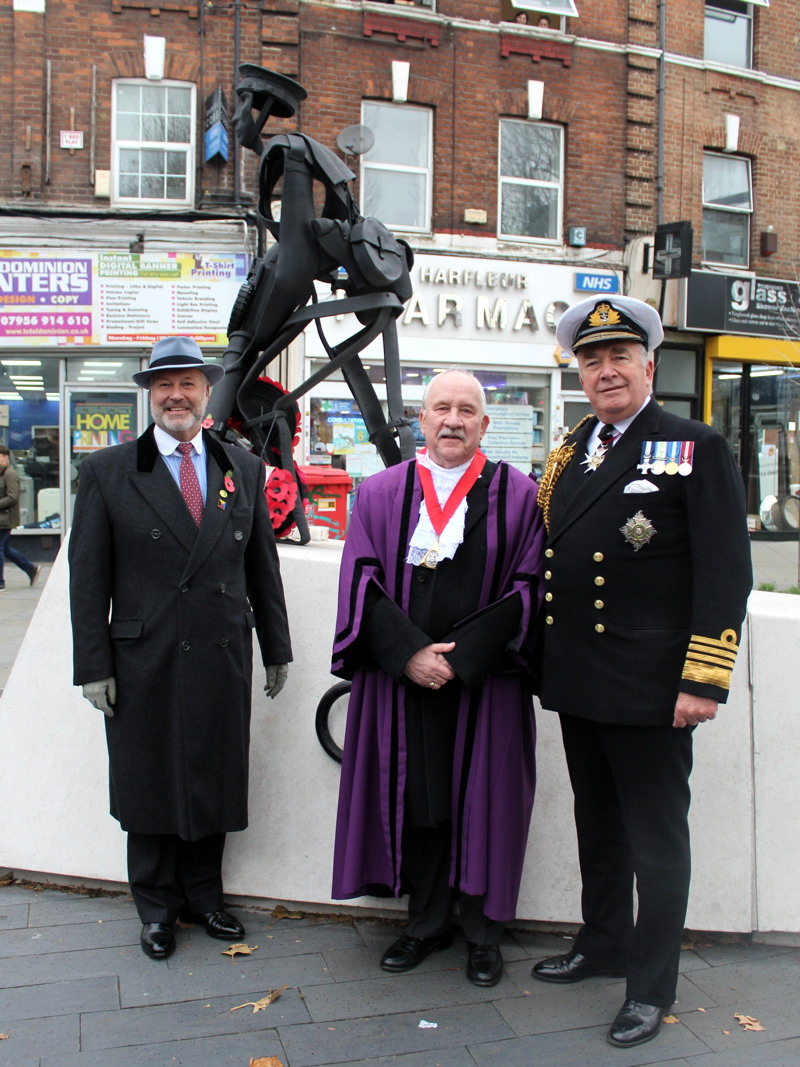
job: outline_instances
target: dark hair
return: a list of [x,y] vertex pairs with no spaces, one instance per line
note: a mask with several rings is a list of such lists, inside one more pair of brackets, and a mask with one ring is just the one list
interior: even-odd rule
[[5,445],[0,444],[0,454],[10,456],[10,452],[9,448]]

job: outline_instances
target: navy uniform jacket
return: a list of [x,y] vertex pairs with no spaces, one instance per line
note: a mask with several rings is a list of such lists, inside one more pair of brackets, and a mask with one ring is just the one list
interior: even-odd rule
[[[551,456],[538,494],[549,528],[546,555],[546,595],[541,697],[544,708],[609,724],[671,725],[678,691],[726,701],[752,577],[742,479],[725,438],[705,424],[667,413],[652,399],[593,472],[581,465],[596,418],[584,422]],[[691,474],[643,473],[638,469],[644,441],[694,441]],[[655,490],[641,493],[625,490],[635,482],[649,481]]]

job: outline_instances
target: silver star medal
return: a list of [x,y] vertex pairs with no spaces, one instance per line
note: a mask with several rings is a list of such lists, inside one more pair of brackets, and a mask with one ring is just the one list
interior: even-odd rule
[[591,455],[587,453],[585,457],[581,462],[587,472],[594,472],[602,463],[608,451],[606,443],[599,445]]
[[640,509],[633,517],[628,519],[624,526],[619,528],[628,543],[632,545],[635,551],[648,544],[657,531],[650,520],[646,518]]

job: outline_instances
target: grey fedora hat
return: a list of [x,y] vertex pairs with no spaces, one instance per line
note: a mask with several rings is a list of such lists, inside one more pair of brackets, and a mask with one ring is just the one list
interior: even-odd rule
[[179,335],[162,338],[156,342],[151,353],[148,368],[132,375],[133,381],[138,385],[148,389],[151,376],[154,372],[172,370],[198,369],[203,371],[212,387],[221,380],[225,372],[221,365],[206,362],[201,349],[191,337]]

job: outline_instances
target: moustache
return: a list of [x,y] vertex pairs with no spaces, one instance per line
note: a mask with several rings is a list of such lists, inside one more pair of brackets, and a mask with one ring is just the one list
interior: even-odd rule
[[437,439],[446,438],[456,438],[466,443],[466,435],[464,431],[459,429],[450,429],[443,428],[437,435]]

